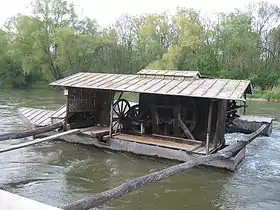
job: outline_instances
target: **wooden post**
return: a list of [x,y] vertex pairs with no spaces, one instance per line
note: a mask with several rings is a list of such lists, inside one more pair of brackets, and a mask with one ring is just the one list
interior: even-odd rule
[[218,109],[217,107],[218,111],[217,115],[216,126],[215,133],[213,141],[213,147],[216,149],[218,145],[219,136],[220,128],[220,122],[221,114],[222,102],[220,99],[218,102]]
[[109,118],[110,116],[109,123],[109,128],[110,126],[109,133],[109,138],[112,138],[113,128],[113,110],[114,96],[114,92],[112,91],[110,91],[110,114]]
[[121,92],[118,98],[118,100],[120,100],[124,92]]
[[69,89],[68,87],[65,91],[64,89],[64,94],[66,97],[66,113],[64,122],[64,126],[63,130],[65,131],[67,130],[67,126],[69,119],[68,120],[69,116]]
[[209,153],[209,145],[210,139],[211,129],[212,113],[213,101],[211,100],[209,108],[208,119],[207,129],[206,140],[206,155],[210,154]]
[[[246,113],[246,102],[245,100],[244,102],[243,115],[247,114]],[[244,93],[244,97],[246,101],[246,94],[246,93]]]

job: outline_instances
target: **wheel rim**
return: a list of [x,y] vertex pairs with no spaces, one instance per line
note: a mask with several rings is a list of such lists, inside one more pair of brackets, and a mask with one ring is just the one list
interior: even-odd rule
[[113,115],[115,115],[115,117],[113,117],[113,128],[117,131],[121,130],[123,122],[127,116],[128,111],[130,110],[130,106],[129,102],[125,99],[120,99],[116,101],[115,102],[113,105]]
[[139,115],[139,105],[137,104],[138,105],[133,105],[129,110],[127,113],[127,118],[132,118],[139,117],[140,113]]

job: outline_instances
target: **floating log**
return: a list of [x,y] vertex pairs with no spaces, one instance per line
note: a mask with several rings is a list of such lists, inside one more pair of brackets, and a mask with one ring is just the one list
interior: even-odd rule
[[22,148],[36,144],[51,140],[53,140],[66,135],[75,134],[80,132],[80,129],[73,129],[75,130],[71,130],[60,133],[47,137],[39,139],[38,139],[28,142],[16,145],[8,147],[8,148],[2,149],[1,148],[0,153],[2,153],[18,149]]
[[211,161],[222,159],[227,159],[233,156],[241,149],[251,142],[257,137],[259,136],[261,132],[265,129],[267,125],[262,125],[257,131],[247,136],[245,140],[239,141],[232,145],[225,148],[214,154],[203,156],[184,163],[180,164],[158,171],[145,175],[124,183],[119,186],[114,188],[87,198],[82,199],[76,202],[74,202],[66,206],[62,207],[65,210],[87,210],[98,206],[104,203],[118,198],[136,189],[148,184],[158,181],[166,179],[170,176],[180,172],[182,172],[193,167],[207,163]]
[[7,140],[23,138],[31,136],[35,136],[40,134],[52,131],[63,126],[63,122],[60,122],[47,126],[36,129],[19,132],[16,132],[4,134],[0,135],[0,141],[4,141]]

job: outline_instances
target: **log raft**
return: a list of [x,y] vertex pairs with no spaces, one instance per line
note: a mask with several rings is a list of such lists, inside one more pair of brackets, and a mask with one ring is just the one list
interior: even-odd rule
[[180,172],[182,172],[194,167],[200,165],[213,161],[218,160],[228,159],[236,154],[240,150],[244,148],[262,133],[266,129],[267,125],[262,125],[257,131],[247,136],[246,135],[246,139],[237,142],[217,152],[217,153],[199,157],[190,161],[180,164],[158,171],[145,175],[124,183],[112,189],[106,191],[87,198],[82,199],[78,201],[72,203],[66,206],[62,207],[65,210],[87,210],[101,205],[106,202],[119,198],[130,192],[148,184],[166,179],[170,176]]

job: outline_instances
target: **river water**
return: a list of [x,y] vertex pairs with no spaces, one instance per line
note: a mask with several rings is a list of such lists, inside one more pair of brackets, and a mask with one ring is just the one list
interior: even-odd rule
[[[98,209],[103,210],[111,209],[132,210],[158,210],[213,209],[236,209],[240,210],[247,209],[280,209],[280,136],[278,120],[280,121],[280,104],[274,103],[250,101],[249,105],[248,114],[276,117],[274,131],[271,137],[260,137],[247,147],[247,156],[234,173],[218,169],[212,169],[203,167],[192,169],[187,172],[174,175],[167,180],[146,186],[115,201],[107,203]],[[89,195],[103,191],[118,185],[125,181],[174,164],[174,162],[137,157],[132,155],[99,150],[95,148],[60,142],[50,142],[0,154],[0,188],[41,202],[55,206],[65,205]],[[15,131],[24,129],[16,111],[18,107],[27,106],[54,109],[64,104],[64,98],[62,93],[49,90],[0,90],[0,133]],[[26,141],[26,139],[0,142],[0,148]],[[238,139],[240,135],[228,135],[228,139]]]

